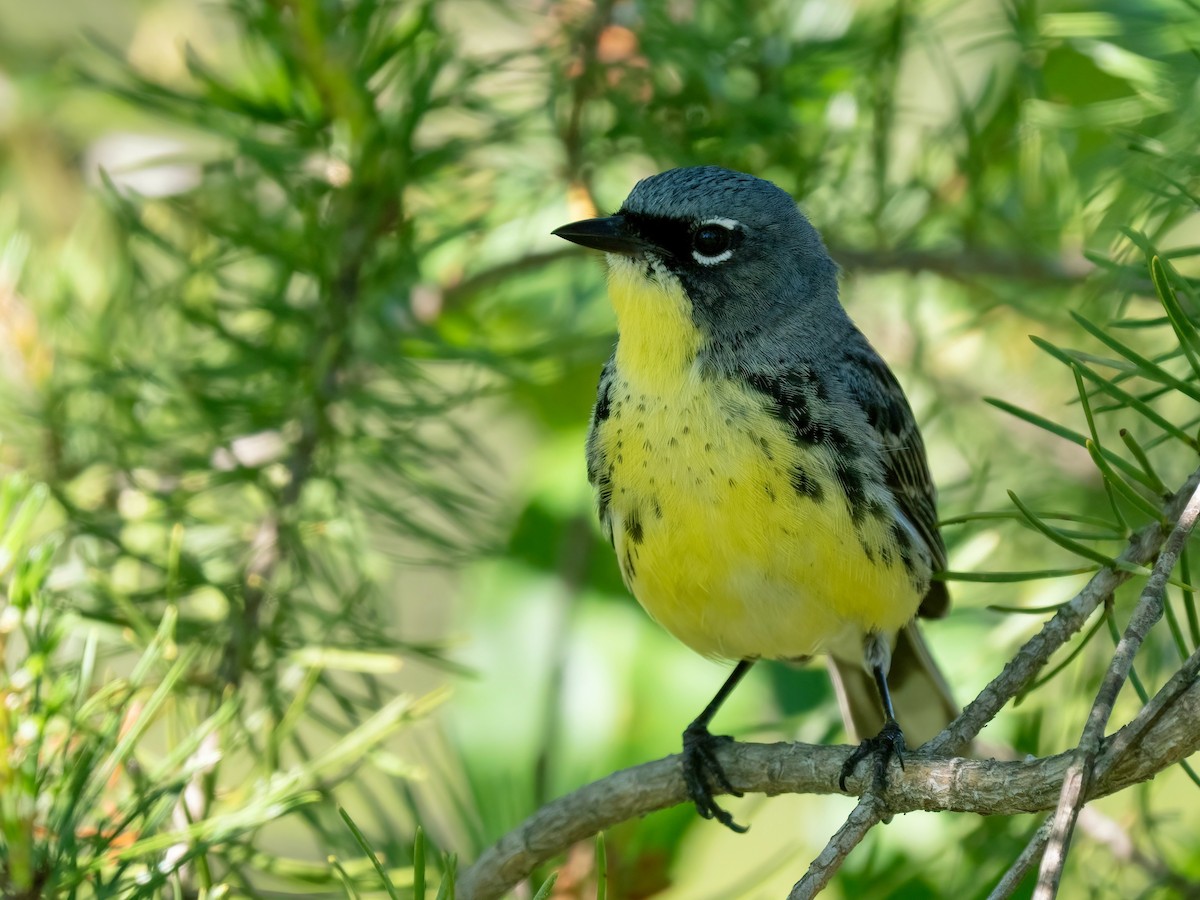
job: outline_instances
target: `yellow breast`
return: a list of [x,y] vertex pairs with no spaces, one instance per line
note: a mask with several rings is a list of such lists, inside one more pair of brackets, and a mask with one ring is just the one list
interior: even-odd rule
[[912,619],[921,597],[902,561],[891,518],[852,516],[834,474],[832,448],[797,445],[788,425],[774,415],[765,396],[736,381],[702,376],[694,361],[701,341],[680,288],[668,282],[654,286],[631,264],[613,266],[609,288],[622,325],[608,418],[598,424],[594,443],[606,466],[612,493],[608,509],[615,549],[628,586],[648,612],[678,638],[703,655],[730,658],[797,658],[857,639],[866,631],[895,629]]

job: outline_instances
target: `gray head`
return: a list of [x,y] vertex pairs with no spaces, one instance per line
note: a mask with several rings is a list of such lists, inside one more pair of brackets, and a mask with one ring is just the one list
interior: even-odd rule
[[674,169],[638,182],[615,216],[575,223],[556,230],[555,234],[581,244],[624,256],[647,259],[647,278],[677,278],[692,302],[694,320],[716,343],[741,343],[767,330],[808,331],[806,325],[846,321],[837,299],[837,271],[818,234],[787,193],[771,183],[749,175],[713,166]]

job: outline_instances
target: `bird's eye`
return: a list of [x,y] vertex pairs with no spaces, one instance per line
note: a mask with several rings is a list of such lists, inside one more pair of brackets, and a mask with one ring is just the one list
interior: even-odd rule
[[692,257],[696,262],[706,266],[714,266],[730,259],[740,236],[738,223],[730,219],[717,219],[700,223],[691,233]]
[[693,234],[693,248],[696,254],[703,257],[718,257],[730,249],[732,241],[732,231],[720,225],[710,223],[700,226]]

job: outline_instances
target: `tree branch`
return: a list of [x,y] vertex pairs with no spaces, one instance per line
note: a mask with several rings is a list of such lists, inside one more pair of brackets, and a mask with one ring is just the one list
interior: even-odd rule
[[830,255],[846,271],[885,272],[895,271],[913,274],[931,272],[951,280],[962,282],[999,278],[1052,287],[1069,287],[1080,283],[1095,271],[1096,266],[1081,257],[1076,260],[1048,258],[974,250],[955,252],[940,252],[915,249],[855,248],[833,244],[829,248]]
[[[1037,812],[1055,808],[1074,751],[1034,760],[1008,761],[943,758],[964,749],[1009,700],[1029,684],[1051,656],[1122,583],[1157,554],[1165,538],[1163,525],[1154,522],[1136,533],[1114,566],[1103,568],[1029,640],[1003,670],[945,731],[907,757],[900,777],[893,776],[880,800],[888,814],[917,810],[970,812],[985,815]],[[546,805],[484,853],[458,880],[459,896],[470,900],[494,899],[530,873],[535,866],[607,827],[688,800],[676,755],[615,773]],[[1101,744],[1095,774],[1085,799],[1105,795],[1150,778],[1200,748],[1200,681],[1183,679],[1185,666],[1133,721]],[[816,746],[796,743],[762,744],[736,743],[721,748],[718,754],[733,786],[744,793],[835,793],[843,762],[853,748]],[[1166,504],[1167,520],[1178,520],[1200,483],[1199,469]],[[829,856],[814,879],[832,877],[842,859],[836,834],[826,851]],[[847,821],[839,835],[848,841],[870,829],[871,811]],[[852,791],[866,790],[873,779],[868,775],[849,779]],[[1139,753],[1126,752],[1136,744]]]
[[[1097,606],[1111,597],[1115,588],[1131,576],[1129,566],[1144,564],[1152,558],[1162,542],[1162,526],[1153,522],[1133,536],[1128,547],[1117,560],[1121,564],[1099,571],[1075,598],[1058,610],[1037,635],[1030,639],[1004,669],[949,727],[924,746],[923,750],[932,755],[949,755],[961,752],[1008,701],[1030,684],[1054,652],[1080,629]],[[813,896],[831,879],[853,848],[879,819],[866,825],[857,808],[793,890],[791,897]],[[1020,882],[1028,868],[1041,858],[1050,827],[1045,824],[1006,874],[993,896],[1006,896]],[[1199,470],[1167,504],[1172,513],[1180,509],[1190,489],[1200,491]],[[847,829],[858,838],[850,843]]]
[[[1109,738],[1104,747],[1104,754],[1097,759],[1093,773],[1093,780],[1105,778],[1115,765],[1135,748],[1140,748],[1144,733],[1167,712],[1182,693],[1193,686],[1200,677],[1200,649],[1197,649],[1152,700],[1144,707],[1133,721]],[[989,896],[989,900],[1002,900],[1014,892],[1027,872],[1042,856],[1051,837],[1055,817],[1049,817],[1041,826]]]
[[1014,862],[989,894],[987,900],[1006,900],[1017,889],[1027,873],[1035,866],[1042,857],[1054,820],[1048,816],[1042,823]]
[[[1135,533],[1126,548],[1116,559],[1117,565],[1100,569],[1078,594],[1060,608],[1035,636],[1028,641],[995,679],[971,702],[951,725],[922,748],[932,755],[946,755],[961,752],[1010,700],[1029,685],[1053,653],[1078,631],[1098,606],[1112,596],[1115,590],[1133,575],[1132,568],[1143,566],[1155,557],[1163,543],[1165,531],[1160,523],[1151,523]],[[1188,478],[1184,486],[1165,503],[1165,516],[1168,521],[1177,521],[1193,493],[1200,484],[1200,469]]]
[[828,884],[853,849],[858,846],[872,828],[883,820],[881,805],[871,791],[864,795],[838,831],[832,836],[824,849],[811,864],[804,876],[793,888],[788,896],[788,900],[811,900]]
[[[679,770],[680,756],[674,755],[612,774],[548,804],[489,849],[458,879],[458,896],[467,900],[489,900],[500,896],[539,864],[603,829],[688,800]],[[931,759],[919,750],[906,758],[904,770],[893,774],[881,800],[889,812],[900,813],[916,810],[967,812],[984,815],[1006,815],[1050,810],[1057,804],[1064,775],[1073,757],[1073,751],[1038,759],[1015,761],[956,759]],[[1125,733],[1143,730],[1139,753],[1123,753],[1093,779],[1091,797],[1104,796],[1150,778],[1200,749],[1200,683],[1194,679],[1182,692],[1166,687],[1167,697],[1153,712],[1149,704],[1132,723],[1103,742],[1100,757],[1106,759],[1111,749],[1135,744]],[[734,788],[747,793],[838,793],[837,783],[843,763],[854,748],[845,745],[833,747],[795,743],[733,743],[717,751]],[[852,791],[867,790],[873,781],[872,772],[849,779]]]
[[1135,655],[1153,626],[1163,615],[1167,583],[1200,513],[1200,487],[1197,487],[1168,537],[1111,661],[1097,694],[1063,785],[1059,804],[1054,815],[1047,848],[1043,855],[1034,900],[1051,900],[1057,893],[1073,830],[1093,776],[1101,743],[1116,700],[1131,671]]

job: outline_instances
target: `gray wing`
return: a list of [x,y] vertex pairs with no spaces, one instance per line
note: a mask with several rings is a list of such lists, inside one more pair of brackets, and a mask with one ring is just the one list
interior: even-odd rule
[[[847,379],[852,392],[862,407],[883,448],[886,481],[901,511],[910,521],[928,549],[935,571],[943,571],[946,566],[946,549],[937,525],[936,490],[929,469],[924,444],[914,417],[901,387],[888,366],[869,346],[847,355]],[[932,581],[919,609],[919,615],[929,618],[939,618],[948,612],[950,601],[945,582]]]
[[610,475],[610,465],[600,446],[598,431],[599,427],[609,416],[610,412],[612,387],[615,370],[614,358],[610,358],[603,368],[599,382],[597,400],[592,413],[586,448],[588,480],[595,490],[597,512],[603,532],[611,544],[613,541],[611,519],[609,512],[612,490]]

